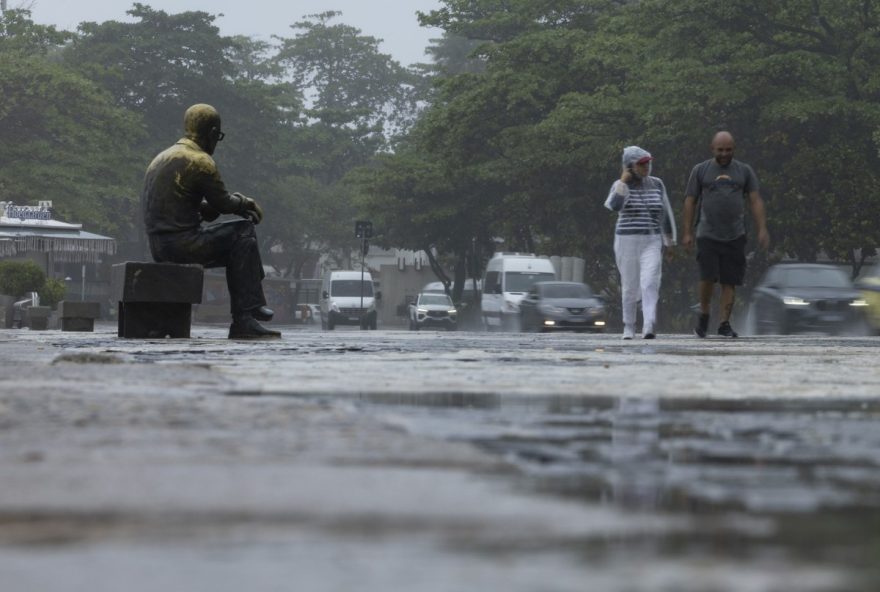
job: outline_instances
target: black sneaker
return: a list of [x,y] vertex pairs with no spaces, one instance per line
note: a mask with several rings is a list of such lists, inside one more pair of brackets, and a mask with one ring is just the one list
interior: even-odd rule
[[655,333],[651,332],[644,334],[643,338],[648,340],[655,339],[656,336]]
[[695,335],[701,338],[705,338],[707,334],[709,318],[709,314],[700,314],[698,319],[698,323],[694,330]]
[[726,337],[733,338],[737,338],[738,334],[734,331],[728,321],[724,321],[719,325],[717,333],[721,336]]

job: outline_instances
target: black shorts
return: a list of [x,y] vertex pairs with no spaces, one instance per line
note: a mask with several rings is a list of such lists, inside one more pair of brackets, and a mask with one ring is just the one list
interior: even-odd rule
[[731,241],[720,241],[705,237],[697,238],[697,259],[699,267],[701,281],[717,282],[726,285],[743,285],[746,268],[746,259],[745,254],[746,236],[744,235]]

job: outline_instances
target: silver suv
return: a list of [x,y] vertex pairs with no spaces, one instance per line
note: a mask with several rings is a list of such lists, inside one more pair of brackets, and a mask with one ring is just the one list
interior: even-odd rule
[[416,331],[423,327],[440,327],[452,331],[457,330],[457,310],[448,296],[444,293],[430,293],[422,292],[417,297],[415,301],[409,305],[409,328]]

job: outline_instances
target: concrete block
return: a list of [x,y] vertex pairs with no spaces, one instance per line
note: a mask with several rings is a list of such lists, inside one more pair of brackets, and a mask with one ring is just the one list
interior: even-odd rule
[[100,317],[100,303],[88,301],[61,301],[58,306],[58,316],[63,319],[66,318],[86,318],[95,319]]
[[27,323],[31,330],[47,330],[49,317],[51,313],[51,308],[42,306],[32,306],[27,309]]

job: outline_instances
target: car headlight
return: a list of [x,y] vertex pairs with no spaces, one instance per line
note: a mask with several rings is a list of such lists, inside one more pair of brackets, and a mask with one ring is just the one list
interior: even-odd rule
[[850,306],[859,307],[863,307],[868,306],[868,302],[864,299],[854,299],[850,304]]
[[539,311],[550,314],[560,314],[565,312],[565,309],[557,306],[549,305],[544,304],[539,306]]
[[805,306],[809,305],[809,302],[799,297],[791,296],[787,296],[783,297],[783,304],[790,306]]
[[513,301],[505,300],[502,306],[502,311],[508,313],[519,313],[519,305]]
[[455,315],[457,314],[457,310],[454,308],[452,308],[447,311],[449,315]]
[[417,308],[417,313],[424,314],[425,314],[428,312],[427,309],[421,308]]

